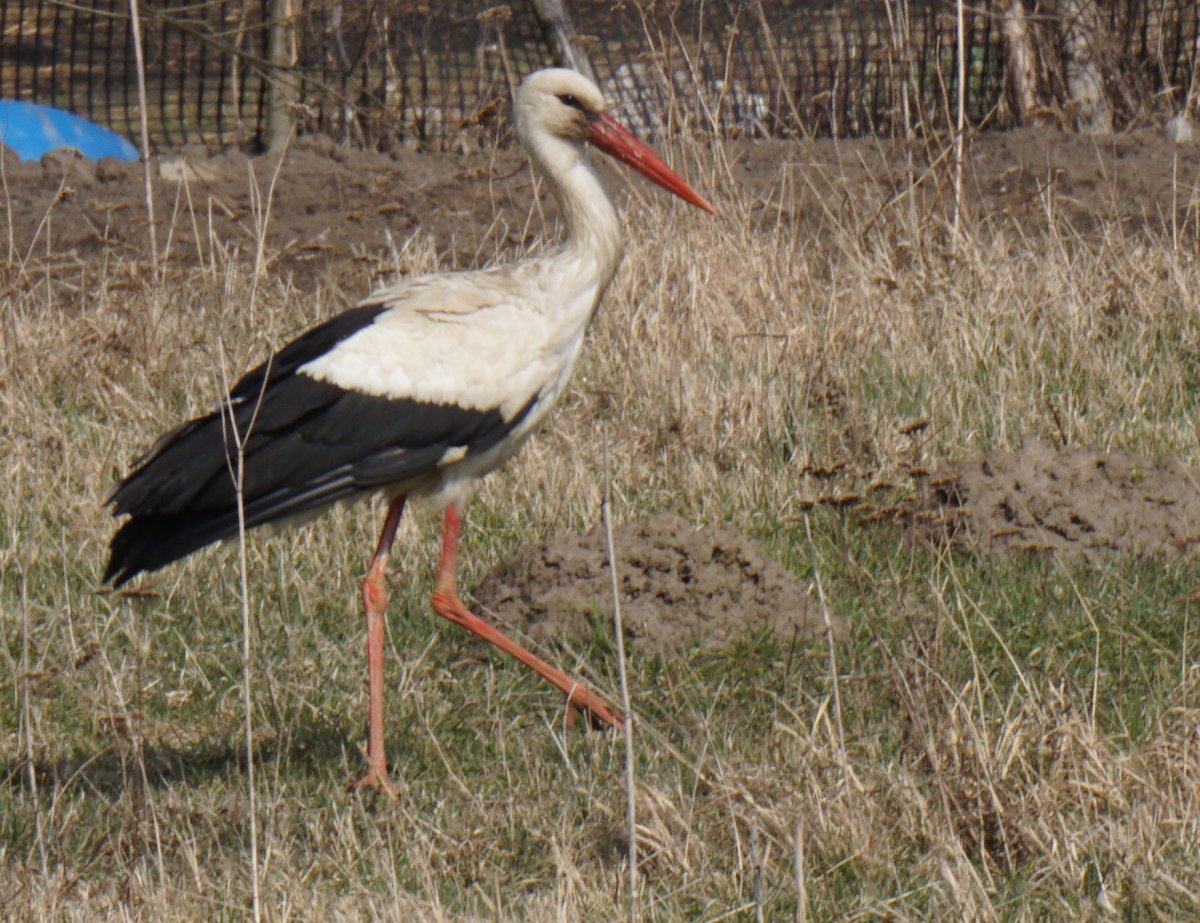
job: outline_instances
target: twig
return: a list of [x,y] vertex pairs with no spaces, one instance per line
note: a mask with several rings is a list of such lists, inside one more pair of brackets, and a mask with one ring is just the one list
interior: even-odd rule
[[132,32],[137,70],[142,148],[142,156],[151,256],[152,271],[157,275],[158,267],[157,237],[156,233],[152,175],[152,165],[149,136],[147,99],[143,50],[138,7],[138,0],[129,0]]
[[623,629],[611,514],[608,441],[608,431],[606,422],[603,428],[603,461],[604,493],[602,506],[613,595],[613,614],[622,707],[625,717],[624,731],[625,739],[625,779],[627,800],[628,856],[629,918],[631,923],[636,923],[638,916],[638,861],[635,802],[636,792],[634,766],[633,733],[633,716],[631,708],[623,636]]
[[[252,918],[257,923],[261,920],[260,875],[257,830],[257,806],[252,724],[252,631],[248,587],[248,571],[246,549],[246,526],[244,496],[244,443],[254,425],[258,411],[257,404],[244,434],[239,432],[234,402],[227,399],[224,406],[236,452],[236,466],[232,473],[234,483],[238,524],[239,571],[242,621],[242,687],[247,775],[252,903]],[[229,393],[227,368],[223,346],[219,340],[218,345],[223,388]],[[263,374],[264,390],[270,374]]]
[[840,757],[844,773],[848,774],[849,768],[846,751],[844,725],[832,622],[830,612],[823,589],[817,554],[811,531],[810,514],[806,511],[803,516],[806,535],[812,557],[812,564],[825,630],[828,648],[829,666],[834,702],[834,712]]
[[808,903],[804,846],[804,832],[802,819],[797,818],[794,829],[795,855],[794,875],[795,879],[796,895],[795,923],[807,923],[808,915]]
[[[66,175],[64,175],[53,198],[44,211],[34,231],[25,254],[21,259],[18,268],[18,278],[24,278],[26,274],[26,269],[33,256],[33,251],[43,231],[49,225],[51,212],[63,201],[63,195],[66,184]],[[47,246],[47,253],[51,248]]]
[[757,0],[752,7],[758,21],[758,25],[768,59],[774,72],[773,76],[787,106],[798,133],[808,137],[812,134],[804,124],[791,87],[792,81],[788,79],[786,71],[780,57],[771,26],[768,20],[761,0]]
[[911,140],[914,135],[910,99],[910,85],[912,81],[911,60],[911,34],[907,3],[902,1],[898,7],[895,0],[885,0],[885,10],[889,26],[892,49],[888,56],[889,79],[897,80],[895,68],[897,51],[900,55],[900,70],[903,76],[898,79],[901,97],[901,107],[905,139]]
[[255,267],[252,279],[249,303],[249,315],[253,317],[257,291],[260,279],[266,273],[265,243],[277,181],[295,133],[294,122],[278,153],[278,158],[274,168],[268,190],[266,203],[264,209],[252,165],[248,166],[250,183],[250,190],[255,224],[256,248]]
[[29,658],[29,643],[30,639],[28,585],[26,572],[23,565],[20,569],[20,593],[22,645],[21,650],[21,707],[25,755],[30,795],[32,802],[35,826],[35,836],[40,856],[40,862],[43,879],[49,882],[49,875],[42,814],[38,793],[32,730],[32,713],[29,690],[32,675]]
[[756,923],[765,923],[762,884],[762,859],[760,851],[758,826],[756,822],[752,822],[750,829],[750,848],[753,882],[753,895]]
[[964,9],[963,0],[956,0],[956,36],[958,65],[957,108],[957,124],[954,141],[954,189],[953,234],[956,245],[958,241],[962,209],[963,181],[963,154],[965,123],[966,85],[966,61]]
[[10,264],[14,261],[16,252],[15,241],[15,228],[13,217],[12,201],[7,179],[7,172],[6,167],[7,157],[0,151],[0,184],[2,184],[8,225],[8,253],[7,260]]
[[[140,795],[135,796],[135,809],[138,817],[139,841],[144,840],[145,834],[142,829],[147,816],[153,829],[156,858],[160,883],[166,883],[165,866],[162,853],[162,838],[146,766],[145,749],[145,740],[140,723],[140,716],[145,714],[143,695],[147,687],[143,672],[148,644],[144,611],[139,610],[136,656],[135,707],[128,725],[128,733],[141,786]],[[121,696],[121,712],[129,716],[129,710]]]

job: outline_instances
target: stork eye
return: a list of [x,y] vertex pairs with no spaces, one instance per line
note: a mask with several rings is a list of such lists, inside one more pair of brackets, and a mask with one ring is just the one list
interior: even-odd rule
[[572,94],[567,93],[565,94],[560,94],[556,97],[560,102],[567,106],[578,110],[582,112],[586,111],[584,105]]

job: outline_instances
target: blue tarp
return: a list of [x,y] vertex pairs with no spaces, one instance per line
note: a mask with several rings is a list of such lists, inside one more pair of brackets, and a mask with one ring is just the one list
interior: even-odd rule
[[124,161],[135,161],[139,159],[138,151],[129,141],[108,129],[66,111],[32,103],[0,99],[0,142],[16,152],[22,161],[39,160],[45,153],[65,147],[76,149],[89,158],[97,160],[107,157],[114,157]]

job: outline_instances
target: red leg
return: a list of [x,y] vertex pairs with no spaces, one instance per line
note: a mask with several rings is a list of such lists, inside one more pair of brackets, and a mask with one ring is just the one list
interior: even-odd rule
[[443,546],[438,578],[433,599],[433,607],[438,614],[482,638],[532,669],[567,695],[569,703],[573,708],[588,712],[596,724],[603,722],[618,728],[624,727],[624,717],[583,684],[572,679],[536,656],[469,611],[457,596],[456,585],[456,567],[460,525],[460,518],[456,505],[446,507]]
[[384,688],[383,665],[386,610],[388,599],[386,580],[387,563],[405,504],[406,496],[400,496],[389,504],[375,552],[362,587],[367,623],[368,690],[369,694],[367,771],[356,787],[376,787],[393,796],[399,794],[401,788],[388,777],[385,748],[384,727]]

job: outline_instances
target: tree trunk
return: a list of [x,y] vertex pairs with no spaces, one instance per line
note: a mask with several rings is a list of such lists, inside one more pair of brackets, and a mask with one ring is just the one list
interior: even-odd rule
[[1078,132],[1089,134],[1110,134],[1112,130],[1112,112],[1106,94],[1100,60],[1105,48],[1103,23],[1095,0],[1060,0],[1058,5],[1062,35],[1062,50],[1067,87]]
[[1038,103],[1035,57],[1023,0],[996,0],[1001,14],[1001,30],[1003,38],[1010,95],[1018,124],[1025,124]]
[[295,70],[297,59],[296,20],[293,14],[293,0],[270,0],[269,54],[271,73],[269,101],[268,146],[271,151],[278,151],[285,146],[290,135],[293,115],[291,108],[298,100]]

